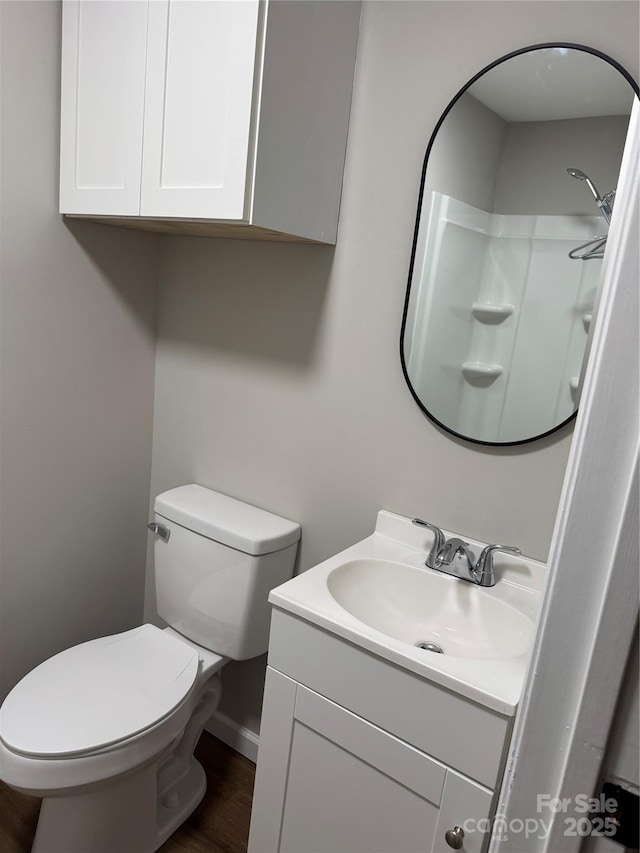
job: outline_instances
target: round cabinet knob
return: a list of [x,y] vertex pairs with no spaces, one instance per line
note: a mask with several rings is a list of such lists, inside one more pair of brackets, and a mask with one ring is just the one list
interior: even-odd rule
[[449,830],[445,833],[445,840],[450,847],[456,850],[461,850],[463,846],[464,830],[459,826],[455,826],[453,829]]

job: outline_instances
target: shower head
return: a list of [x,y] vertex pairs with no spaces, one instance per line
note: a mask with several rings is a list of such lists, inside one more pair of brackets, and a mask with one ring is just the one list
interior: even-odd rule
[[602,197],[600,196],[595,186],[588,176],[579,169],[571,168],[567,168],[567,172],[573,177],[586,183],[594,198],[599,209],[607,223],[610,225],[612,214],[613,199],[615,195],[615,188]]
[[571,176],[575,178],[586,182],[586,183],[593,195],[596,202],[600,202],[601,198],[596,188],[593,183],[590,179],[585,173],[578,169],[572,168],[568,168],[567,171]]

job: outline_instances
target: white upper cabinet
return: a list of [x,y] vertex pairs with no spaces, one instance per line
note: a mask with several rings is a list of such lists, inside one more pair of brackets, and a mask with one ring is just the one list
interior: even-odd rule
[[335,243],[359,23],[360,2],[308,0],[64,0],[63,13],[60,211],[66,215],[89,217],[119,225],[162,231]]

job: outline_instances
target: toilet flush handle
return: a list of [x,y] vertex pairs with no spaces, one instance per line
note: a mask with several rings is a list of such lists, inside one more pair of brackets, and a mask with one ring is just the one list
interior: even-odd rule
[[152,522],[147,525],[147,528],[158,535],[166,542],[169,540],[171,532],[165,525],[159,524],[155,522]]

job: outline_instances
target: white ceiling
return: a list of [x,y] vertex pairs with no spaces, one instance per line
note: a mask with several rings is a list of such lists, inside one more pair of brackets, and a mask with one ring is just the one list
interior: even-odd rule
[[634,94],[630,84],[612,65],[596,56],[581,50],[562,48],[546,48],[521,54],[503,62],[483,75],[467,92],[508,122],[556,120],[598,116],[630,114]]

